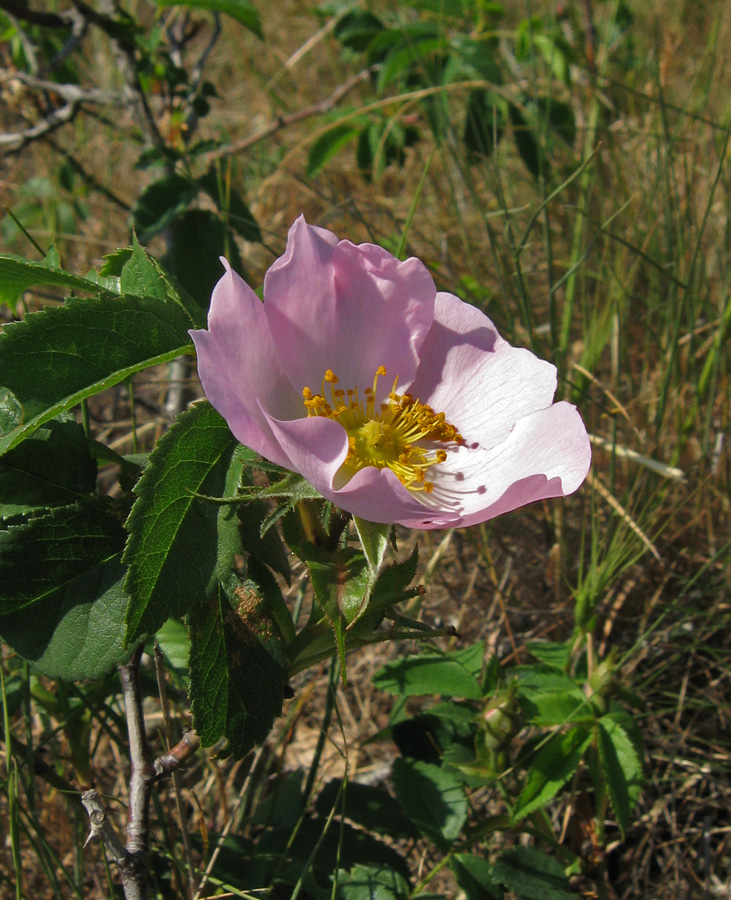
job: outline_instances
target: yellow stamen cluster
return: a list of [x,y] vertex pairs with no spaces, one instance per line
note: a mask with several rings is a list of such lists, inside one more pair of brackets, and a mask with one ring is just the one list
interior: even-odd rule
[[448,459],[445,447],[434,447],[434,443],[450,445],[450,449],[463,442],[462,437],[446,419],[444,412],[438,413],[409,394],[396,394],[398,376],[394,381],[387,402],[376,403],[378,379],[387,374],[384,366],[379,366],[375,373],[372,386],[364,389],[362,398],[357,387],[344,390],[338,387],[339,379],[331,369],[326,370],[318,395],[307,386],[302,390],[303,400],[308,416],[322,416],[336,420],[346,429],[349,441],[349,451],[343,467],[352,474],[365,467],[390,468],[404,485],[411,490],[429,493],[435,488],[433,482],[426,479],[427,469]]

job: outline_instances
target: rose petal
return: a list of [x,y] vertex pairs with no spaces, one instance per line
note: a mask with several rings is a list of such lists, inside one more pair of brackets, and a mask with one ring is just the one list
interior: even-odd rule
[[471,449],[465,445],[450,455],[446,461],[430,469],[429,477],[434,481],[434,490],[424,500],[436,510],[460,504],[460,527],[479,523],[534,501],[571,494],[579,487],[585,478],[591,462],[591,448],[583,422],[575,407],[565,402],[560,402],[521,419],[503,442],[494,447]]
[[454,514],[438,512],[424,505],[402,485],[391,470],[369,467],[356,473],[348,483],[339,489],[334,487],[339,470],[347,455],[348,447],[347,433],[338,422],[322,417],[313,417],[292,421],[279,421],[270,417],[269,423],[281,446],[291,459],[293,468],[298,472],[326,498],[345,511],[374,522],[393,523],[397,522],[412,527],[444,527],[457,518]]
[[259,407],[259,400],[265,403],[277,414],[283,417],[301,415],[303,410],[301,396],[297,397],[279,365],[261,301],[243,280],[222,260],[227,271],[214,288],[208,319],[208,330],[190,330],[198,356],[198,371],[206,397],[227,422],[234,436],[269,460],[290,469],[291,462],[281,449]]
[[421,349],[421,362],[410,393],[439,412],[444,411],[448,421],[455,426],[468,443],[479,442],[482,447],[488,448],[503,441],[518,420],[533,412],[550,406],[556,389],[556,368],[527,350],[513,347],[500,337],[492,322],[479,310],[450,294],[440,292],[437,296],[434,323]]
[[[331,368],[337,375],[343,388],[364,388],[371,385],[376,369],[383,364],[390,380],[397,376],[408,384],[416,371],[419,349],[432,321],[436,289],[426,267],[416,258],[401,262],[381,248],[369,244],[355,245],[347,241],[338,242],[330,232],[310,226],[300,216],[290,230],[286,253],[272,265],[265,278],[264,307],[279,357],[296,392],[307,386],[317,393],[326,370]],[[382,393],[387,394],[393,383],[386,378],[380,386]]]

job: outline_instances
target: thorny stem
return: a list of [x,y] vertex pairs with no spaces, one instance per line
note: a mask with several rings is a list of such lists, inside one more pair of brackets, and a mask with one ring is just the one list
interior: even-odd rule
[[153,761],[145,731],[139,673],[142,650],[141,646],[127,665],[119,667],[128,729],[131,770],[130,779],[126,847],[121,841],[101,802],[98,792],[93,789],[82,794],[82,803],[89,814],[91,825],[90,838],[97,837],[103,841],[117,863],[126,900],[148,900],[149,811],[152,786],[158,778],[175,770],[196,752],[200,743],[198,736],[188,731],[176,746]]
[[128,729],[131,770],[130,781],[126,849],[129,861],[120,871],[126,896],[130,900],[128,885],[138,892],[130,896],[143,898],[147,896],[147,865],[149,834],[150,789],[155,776],[145,731],[139,675],[139,667],[142,648],[139,648],[128,664],[119,667]]

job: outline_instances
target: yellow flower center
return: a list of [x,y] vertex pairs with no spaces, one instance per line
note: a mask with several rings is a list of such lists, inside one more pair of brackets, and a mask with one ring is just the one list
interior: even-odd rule
[[447,449],[453,449],[463,441],[462,437],[446,419],[444,412],[436,413],[431,407],[416,400],[409,394],[396,394],[398,376],[394,381],[387,401],[376,406],[378,378],[386,375],[385,367],[379,366],[375,374],[372,386],[365,389],[361,398],[358,388],[344,390],[338,387],[339,379],[330,368],[325,373],[319,394],[314,394],[308,386],[302,392],[308,416],[323,416],[339,422],[348,433],[349,451],[342,468],[351,476],[364,467],[390,468],[409,490],[431,492],[435,485],[425,477],[429,468],[447,460]]

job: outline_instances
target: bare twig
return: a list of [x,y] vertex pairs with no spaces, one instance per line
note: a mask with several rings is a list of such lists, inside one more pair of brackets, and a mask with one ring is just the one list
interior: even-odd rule
[[155,776],[145,730],[139,676],[140,657],[142,651],[140,647],[128,664],[120,667],[120,672],[128,731],[131,769],[129,795],[126,854],[125,866],[119,866],[126,900],[146,900],[148,894],[147,873],[149,835],[149,813],[151,786]]
[[265,125],[257,132],[227,146],[212,151],[208,156],[209,162],[239,153],[274,133],[304,119],[329,112],[351,91],[360,84],[368,80],[376,67],[369,67],[356,74],[341,85],[327,98],[312,105],[295,111],[285,116],[279,116]]
[[72,120],[84,104],[103,105],[118,105],[129,100],[124,94],[93,88],[86,88],[71,84],[60,84],[21,72],[11,72],[5,69],[0,69],[0,84],[8,82],[17,82],[29,88],[53,93],[65,101],[65,105],[51,111],[37,123],[19,131],[11,133],[0,133],[0,147],[4,147],[9,154],[17,152],[33,141],[45,137]]
[[84,845],[85,846],[94,838],[101,840],[105,845],[120,869],[126,864],[127,852],[111,821],[107,816],[106,810],[101,801],[98,791],[93,788],[82,793],[81,801],[89,816],[90,822],[90,832]]
[[54,94],[69,103],[86,103],[106,105],[129,102],[130,97],[124,93],[94,88],[83,87],[73,84],[62,84],[34,76],[18,71],[10,71],[6,69],[0,69],[0,83],[11,81],[16,81],[26,86]]
[[59,110],[55,110],[35,125],[18,132],[0,134],[0,147],[4,147],[9,153],[15,153],[22,149],[28,144],[45,136],[73,119],[80,108],[80,103],[70,102]]
[[49,28],[71,28],[75,20],[75,15],[73,10],[57,13],[31,10],[24,3],[13,0],[0,0],[0,9],[17,19],[31,24]]

